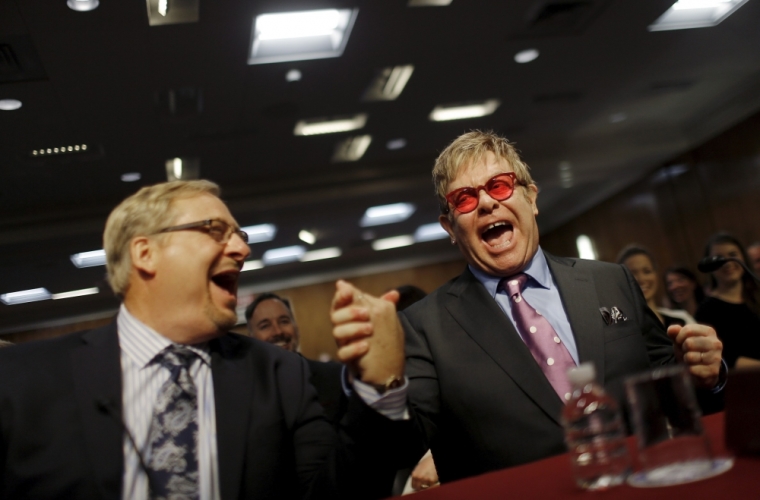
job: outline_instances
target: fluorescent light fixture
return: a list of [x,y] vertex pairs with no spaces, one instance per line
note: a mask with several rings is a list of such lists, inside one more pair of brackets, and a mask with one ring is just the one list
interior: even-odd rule
[[99,6],[99,0],[67,0],[67,5],[71,10],[82,12],[89,11],[93,10]]
[[313,245],[316,241],[316,237],[314,234],[307,230],[301,230],[298,235],[299,239],[310,245]]
[[93,287],[89,288],[54,294],[52,294],[50,298],[53,300],[63,299],[76,297],[90,295],[99,294],[99,288]]
[[586,235],[579,235],[576,240],[576,244],[579,256],[581,259],[598,260],[598,255],[592,240]]
[[647,29],[651,31],[675,30],[716,26],[743,5],[748,0],[678,0]]
[[499,99],[492,99],[479,103],[466,104],[458,105],[442,105],[436,106],[430,114],[429,119],[433,121],[445,121],[472,118],[485,116],[494,113],[500,104]]
[[71,261],[76,267],[81,268],[100,266],[106,265],[106,254],[104,249],[92,251],[79,253],[70,256]]
[[402,235],[393,237],[375,240],[372,244],[372,248],[377,251],[408,246],[409,246],[415,243],[413,236],[409,235]]
[[392,150],[398,150],[404,148],[407,144],[407,143],[406,139],[402,138],[396,138],[398,139],[393,139],[388,141],[386,144],[387,149]]
[[517,63],[527,63],[537,59],[539,55],[539,51],[536,49],[526,49],[515,54],[514,59]]
[[365,126],[367,119],[367,114],[358,114],[350,117],[338,117],[330,119],[320,118],[316,119],[300,120],[296,125],[294,131],[294,135],[299,136],[305,136],[322,134],[343,132],[361,129]]
[[447,6],[451,4],[452,0],[409,0],[407,5],[410,7],[433,6]]
[[36,288],[22,291],[0,294],[0,302],[1,302],[7,305],[13,305],[36,301],[47,300],[51,298],[50,292],[44,288]]
[[158,0],[158,5],[157,10],[160,15],[164,17],[166,17],[166,16],[168,12],[168,0]]
[[166,160],[165,164],[167,179],[167,181],[184,180],[189,180],[198,179],[200,175],[200,161],[198,158],[177,157]]
[[156,26],[174,24],[199,22],[199,14],[200,0],[146,0],[149,26]]
[[250,261],[245,261],[244,264],[243,269],[242,267],[241,272],[243,272],[260,269],[264,267],[264,263],[260,260],[252,260]]
[[22,101],[15,99],[0,99],[0,110],[9,111],[16,110],[22,107]]
[[408,203],[397,203],[393,204],[371,207],[366,210],[360,222],[360,227],[366,227],[394,223],[404,221],[410,217],[416,209],[415,205]]
[[304,247],[300,245],[291,246],[278,248],[267,250],[264,254],[262,258],[264,265],[272,265],[298,261],[303,257],[306,251]]
[[388,67],[384,68],[374,79],[362,98],[366,101],[391,101],[396,99],[400,95],[411,76],[414,70],[414,65],[401,65],[403,66]]
[[358,161],[364,155],[372,140],[371,135],[362,135],[348,138],[338,143],[334,152],[332,159],[333,162],[341,162]]
[[251,47],[247,64],[259,64],[336,57],[342,55],[359,9],[324,9],[318,10],[261,14],[254,19]]
[[302,78],[302,72],[297,69],[290,69],[286,74],[286,81],[291,82],[300,81]]
[[423,242],[448,238],[448,234],[438,222],[420,225],[415,232],[414,237],[415,242]]
[[341,249],[338,247],[331,247],[327,248],[309,251],[305,253],[301,259],[302,262],[321,260],[340,257],[342,253]]
[[241,228],[241,230],[248,234],[248,244],[271,241],[275,238],[277,231],[277,227],[273,224],[261,224]]
[[124,182],[133,182],[137,181],[141,179],[141,174],[138,172],[129,172],[131,173],[126,173],[121,175],[120,179]]

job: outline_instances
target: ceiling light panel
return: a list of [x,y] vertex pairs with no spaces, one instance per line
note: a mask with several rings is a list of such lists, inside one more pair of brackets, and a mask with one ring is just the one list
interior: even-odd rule
[[400,222],[409,218],[414,212],[416,208],[415,205],[408,203],[397,203],[393,204],[371,207],[367,209],[360,222],[360,227],[367,227],[387,224]]
[[302,262],[306,262],[340,257],[342,253],[341,249],[337,247],[332,247],[328,248],[320,249],[306,252],[300,260]]
[[433,121],[446,121],[473,118],[485,116],[493,114],[500,104],[499,99],[492,99],[477,103],[456,104],[448,105],[442,105],[436,106],[430,114],[429,119]]
[[409,235],[402,235],[393,237],[375,240],[372,244],[372,248],[377,251],[385,250],[394,248],[398,248],[411,245],[415,243],[413,236]]
[[367,118],[367,114],[359,114],[349,117],[337,117],[329,119],[322,118],[302,120],[298,121],[294,129],[294,135],[299,136],[304,136],[344,132],[356,130],[363,128],[366,124]]
[[272,241],[275,237],[277,232],[277,227],[273,224],[261,224],[241,228],[241,230],[248,234],[248,244]]
[[338,57],[343,53],[359,9],[324,9],[319,10],[279,13],[270,13],[258,15],[254,20],[248,61],[250,65],[302,60]]
[[177,157],[166,160],[165,165],[167,181],[184,180],[190,180],[199,179],[200,175],[200,158],[183,158]]
[[0,99],[0,110],[7,111],[11,111],[19,109],[22,107],[22,101],[15,99]]
[[0,302],[7,305],[13,305],[51,299],[51,294],[45,287],[21,291],[0,294]]
[[538,58],[540,52],[536,49],[526,49],[515,54],[514,59],[517,63],[521,63],[522,64],[530,62]]
[[250,271],[260,269],[264,267],[264,263],[260,260],[250,260],[252,261],[248,261],[244,262],[244,265],[240,272],[243,272]]
[[423,242],[449,238],[448,234],[438,222],[420,225],[415,232],[414,237],[415,242]]
[[451,4],[453,0],[409,0],[408,5],[410,7],[435,6],[447,6]]
[[83,12],[90,11],[96,9],[99,5],[99,0],[67,0],[67,6],[71,9],[75,11]]
[[378,74],[364,93],[363,100],[368,101],[391,101],[397,99],[402,92],[410,78],[414,70],[414,65],[404,65],[385,68]]
[[316,241],[316,237],[313,233],[309,231],[304,229],[299,232],[298,236],[300,240],[310,245],[313,245]]
[[372,139],[371,135],[362,135],[345,139],[337,144],[332,159],[333,162],[345,162],[358,161],[363,156],[370,144]]
[[200,0],[146,0],[149,24],[151,26],[199,22],[199,4]]
[[305,248],[300,245],[293,245],[295,246],[284,247],[267,250],[264,254],[262,258],[264,265],[272,265],[298,261],[302,259],[306,252]]
[[70,259],[77,268],[83,268],[101,266],[106,265],[106,255],[105,250],[101,249],[99,250],[91,251],[74,254],[70,256]]
[[667,11],[648,27],[649,31],[657,31],[699,28],[716,26],[743,5],[748,0],[677,0]]
[[76,290],[54,294],[51,294],[50,299],[55,300],[64,299],[77,297],[98,294],[100,290],[96,287],[89,288]]

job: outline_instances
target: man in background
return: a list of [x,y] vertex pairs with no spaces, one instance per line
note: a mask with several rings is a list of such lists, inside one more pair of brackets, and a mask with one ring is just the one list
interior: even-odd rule
[[747,249],[747,253],[749,257],[750,261],[750,266],[756,274],[760,274],[760,242],[753,242]]

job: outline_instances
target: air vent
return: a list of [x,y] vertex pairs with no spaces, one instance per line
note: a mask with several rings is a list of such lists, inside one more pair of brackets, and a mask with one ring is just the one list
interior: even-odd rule
[[521,38],[576,35],[582,32],[607,4],[609,0],[550,0],[541,2],[527,13],[525,29],[518,32],[510,38]]
[[28,36],[0,37],[0,83],[27,81],[32,80],[42,79],[46,76],[40,60],[35,50],[31,40]]
[[571,103],[580,101],[583,96],[582,92],[576,91],[564,91],[566,92],[561,92],[538,94],[533,97],[533,103]]

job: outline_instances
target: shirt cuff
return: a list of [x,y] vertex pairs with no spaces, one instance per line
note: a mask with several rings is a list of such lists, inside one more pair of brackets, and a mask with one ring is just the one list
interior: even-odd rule
[[386,417],[392,420],[409,420],[409,413],[407,405],[408,379],[405,375],[403,385],[397,388],[388,390],[381,394],[371,385],[365,383],[355,378],[351,383],[347,383],[347,372],[344,366],[343,388],[345,393],[350,396],[352,389],[356,391],[357,395],[369,406],[376,411]]
[[728,368],[725,359],[721,359],[721,366],[719,375],[719,379],[715,387],[711,389],[712,393],[717,394],[722,392],[726,385],[727,381]]

